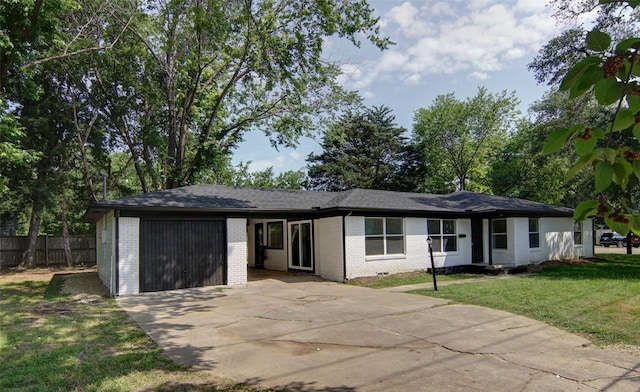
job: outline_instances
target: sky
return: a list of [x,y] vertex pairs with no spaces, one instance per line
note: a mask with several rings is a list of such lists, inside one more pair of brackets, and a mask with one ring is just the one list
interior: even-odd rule
[[[358,91],[367,107],[384,105],[392,109],[397,124],[411,131],[415,110],[429,106],[437,95],[452,93],[461,101],[476,94],[480,86],[486,87],[489,92],[514,91],[521,102],[519,108],[524,116],[531,103],[541,98],[548,87],[536,83],[533,73],[526,68],[542,46],[561,32],[545,0],[414,0],[410,1],[368,0],[380,18],[381,32],[396,43],[384,52],[364,42],[360,49],[331,37],[325,44],[324,57],[340,65],[343,73],[339,81],[345,88]],[[320,152],[321,134],[313,138],[302,138],[297,148],[272,149],[267,138],[257,131],[245,134],[245,139],[234,153],[233,164],[251,161],[250,170],[257,171],[272,167],[275,173],[305,168],[305,158],[312,152]]]

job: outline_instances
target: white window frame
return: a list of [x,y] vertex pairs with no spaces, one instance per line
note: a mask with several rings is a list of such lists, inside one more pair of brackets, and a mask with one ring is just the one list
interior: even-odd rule
[[[439,253],[454,253],[458,252],[458,240],[457,219],[427,219],[427,236],[433,240],[438,238],[440,246],[438,250],[434,245],[438,241],[432,241],[433,251]],[[444,243],[446,238],[455,238],[455,250],[448,250],[443,249]],[[428,221],[439,221],[439,233],[429,233],[428,226],[429,228]],[[452,221],[454,226],[453,233],[444,233],[444,221]]]
[[[400,217],[364,217],[365,229],[365,256],[368,257],[391,256],[397,256],[406,255],[406,239],[405,234],[406,230],[405,225],[405,219]],[[383,241],[383,253],[368,254],[367,249],[367,238],[379,238],[381,237]],[[370,219],[382,220],[382,234],[366,234],[366,221]],[[402,237],[403,253],[389,253],[387,247],[387,240],[390,238],[397,238]],[[389,219],[400,220],[401,222],[402,234],[387,234],[387,220]]]
[[574,224],[573,232],[573,236],[574,246],[582,246],[584,241],[583,242],[584,237],[583,222],[578,222]]
[[[540,247],[540,219],[538,218],[529,218],[528,222],[529,228],[529,248],[532,249],[539,249]],[[532,235],[537,236],[537,243],[534,247],[532,244]],[[536,222],[536,230],[534,231],[531,230],[531,224],[532,220]]]
[[[506,218],[501,218],[499,219],[495,219],[491,220],[491,249],[500,250],[508,250],[508,222]],[[505,232],[498,232],[494,231],[494,223],[498,221],[505,221],[504,228],[505,226]],[[496,242],[495,240],[497,236],[505,236],[505,247],[496,247]]]

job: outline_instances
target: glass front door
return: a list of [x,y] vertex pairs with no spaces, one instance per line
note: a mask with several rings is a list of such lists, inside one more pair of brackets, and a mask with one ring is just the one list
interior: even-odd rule
[[289,263],[289,268],[305,270],[313,270],[313,251],[312,230],[311,221],[306,221],[304,222],[299,222],[289,223],[290,240]]

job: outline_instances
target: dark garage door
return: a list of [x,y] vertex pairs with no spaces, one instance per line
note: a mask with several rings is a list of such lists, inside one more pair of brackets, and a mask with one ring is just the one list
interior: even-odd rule
[[141,220],[140,227],[140,291],[145,292],[226,284],[226,225],[224,220]]

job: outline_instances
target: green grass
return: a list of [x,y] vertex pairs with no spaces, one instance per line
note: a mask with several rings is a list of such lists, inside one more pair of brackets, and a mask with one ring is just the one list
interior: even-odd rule
[[437,293],[431,290],[417,290],[413,293],[450,299],[455,301],[498,309],[540,320],[568,331],[582,335],[599,345],[622,344],[640,346],[640,257],[632,255],[601,255],[608,261],[595,263],[557,266],[545,268],[538,275],[513,279],[505,279],[469,284],[442,286]]
[[61,277],[54,277],[51,282],[39,281],[14,282],[0,280],[0,391],[132,391],[259,391],[248,386],[217,378],[206,372],[198,372],[172,362],[162,351],[117,305],[113,299],[105,298],[89,304],[84,304],[60,294]]
[[[383,288],[425,283],[433,283],[432,276],[430,273],[422,272],[412,272],[410,273],[405,273],[389,275],[353,279],[349,281],[349,284],[378,289]],[[436,276],[437,282],[476,278],[484,276],[483,275],[475,274],[459,273],[461,274],[439,275]]]

